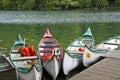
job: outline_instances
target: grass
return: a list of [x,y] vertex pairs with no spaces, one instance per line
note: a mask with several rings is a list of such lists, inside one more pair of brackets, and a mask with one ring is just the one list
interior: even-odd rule
[[37,51],[37,47],[39,42],[44,34],[46,28],[50,28],[49,29],[51,33],[61,45],[63,49],[64,50],[72,41],[80,36],[85,32],[88,27],[91,27],[91,29],[93,33],[94,37],[96,41],[96,44],[111,37],[113,37],[120,34],[119,27],[120,23],[58,23],[54,24],[0,24],[0,52],[8,54],[14,42],[15,41],[18,34],[21,34],[23,38],[26,38],[26,43],[29,45],[33,45],[35,50]]

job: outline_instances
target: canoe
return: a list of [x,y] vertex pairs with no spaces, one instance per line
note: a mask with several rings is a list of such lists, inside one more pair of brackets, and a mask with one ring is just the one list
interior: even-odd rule
[[108,50],[97,49],[93,48],[95,49],[88,48],[90,47],[85,46],[85,50],[83,54],[83,65],[86,67],[88,67],[100,60],[102,55],[108,52]]
[[58,75],[61,68],[61,62],[57,60],[56,56],[54,56],[47,62],[43,60],[42,61],[43,64],[44,62],[43,66],[48,73],[50,74],[53,79],[54,80],[56,80]]
[[[21,38],[20,33],[17,37],[17,38],[11,49],[9,58],[10,58],[11,63],[13,64],[16,69],[17,75],[18,76],[17,79],[20,80],[43,80],[41,79],[42,75],[41,77],[42,73],[42,69],[41,62],[38,55],[35,53],[37,55],[31,56],[23,56],[19,50],[24,48],[25,50],[27,48],[29,50],[31,49],[29,48],[28,47],[25,42],[24,40],[23,42],[22,36]],[[28,54],[27,52],[26,54]]]
[[6,57],[4,57],[1,53],[0,56],[0,80],[17,80],[17,76],[15,68],[10,64]]
[[[63,64],[63,66],[62,64],[64,74],[66,75],[72,70],[78,66],[82,63],[82,57],[84,50],[84,46],[86,45],[90,47],[91,48],[95,47],[94,46],[94,38],[91,31],[90,26],[85,33],[81,36],[73,41],[66,49],[67,52],[64,53]],[[76,59],[75,55],[79,55]],[[66,66],[66,64],[68,64],[69,62],[69,66]],[[66,59],[70,59],[70,61],[68,60]]]
[[91,48],[94,48],[94,43],[95,41],[91,31],[90,26],[85,33],[81,36],[76,39],[68,46],[66,50],[76,51],[83,52],[84,52],[84,46],[86,45]]
[[63,71],[66,76],[70,71],[71,71],[77,67],[78,65],[82,64],[82,55],[84,55],[78,52],[74,52],[72,53],[68,51],[66,51],[64,52],[63,63]]
[[116,49],[120,49],[120,35],[119,35],[117,36],[116,36],[112,38],[110,38],[104,41],[97,45],[96,44],[96,48],[101,49],[112,50]]
[[[61,45],[59,44],[57,40],[53,37],[49,31],[49,29],[47,28],[45,33],[41,40],[40,41],[38,45],[38,53],[39,53],[42,60],[42,65],[46,64],[44,63],[49,63],[45,66],[44,67],[49,74],[51,75],[54,80],[56,79],[58,74],[59,74],[60,66],[62,65],[60,65],[62,61],[63,56],[62,49]],[[58,67],[56,69],[52,69],[48,67],[53,67],[51,68]],[[56,59],[54,59],[56,58],[52,59],[53,56],[57,58]],[[57,63],[58,64],[55,63],[56,61]],[[59,63],[59,67],[58,65]],[[56,60],[57,59],[57,62]]]

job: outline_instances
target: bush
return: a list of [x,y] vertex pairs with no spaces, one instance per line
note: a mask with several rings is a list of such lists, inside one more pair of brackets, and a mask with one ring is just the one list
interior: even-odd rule
[[118,5],[116,6],[120,5],[120,0],[115,0],[115,5]]
[[92,2],[94,7],[96,8],[103,9],[104,9],[109,6],[109,2],[106,0],[93,0]]
[[24,2],[25,4],[24,0],[18,0],[16,1],[17,9],[18,10],[23,10],[24,8]]
[[92,0],[80,0],[80,4],[81,8],[91,8],[92,4]]
[[3,0],[2,3],[2,5],[3,9],[7,10],[11,9],[11,3],[13,3],[9,0]]
[[0,9],[2,9],[2,0],[0,0]]
[[35,0],[26,0],[24,6],[26,9],[31,10],[35,8],[36,4]]
[[61,8],[62,9],[72,9],[79,8],[79,4],[80,5],[78,0],[73,0],[75,1],[69,0],[62,0],[64,1],[59,1],[59,3],[57,1],[57,4],[59,4]]

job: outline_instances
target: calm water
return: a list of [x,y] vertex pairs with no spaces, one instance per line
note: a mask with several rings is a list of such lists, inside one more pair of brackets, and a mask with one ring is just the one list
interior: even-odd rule
[[[118,11],[115,12],[111,11],[93,12],[93,11],[88,12],[76,11],[0,11],[0,28],[1,26],[0,33],[0,51],[2,51],[5,47],[5,50],[9,51],[9,50],[12,45],[13,41],[16,37],[17,34],[20,33],[25,37],[27,38],[27,41],[35,46],[37,46],[40,39],[44,33],[46,27],[49,27],[51,32],[54,36],[61,44],[64,50],[74,39],[76,39],[77,38],[85,32],[88,27],[91,27],[94,37],[96,41],[96,44],[111,37],[113,37],[120,34],[120,12]],[[59,75],[58,80],[64,80],[71,75],[76,73],[81,69],[77,69],[68,76],[66,76],[61,72]],[[47,80],[52,80],[50,76],[45,72],[44,73],[44,79]],[[9,45],[9,49],[8,47]],[[29,42],[30,41],[32,42]]]
[[108,12],[94,12],[96,11],[92,12],[93,11],[89,12],[75,11],[0,11],[0,23],[30,23],[28,24],[37,23],[63,23],[74,22],[72,23],[76,22],[74,23],[79,22],[83,22],[81,23],[87,22],[91,23],[92,22],[120,22],[120,12],[116,11],[118,12],[106,11]]

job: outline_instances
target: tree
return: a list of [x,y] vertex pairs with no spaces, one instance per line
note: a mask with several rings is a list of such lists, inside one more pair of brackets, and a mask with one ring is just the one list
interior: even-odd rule
[[36,9],[39,9],[39,7],[42,2],[42,0],[35,0],[36,4]]
[[30,10],[34,9],[36,5],[36,1],[34,0],[26,0],[24,6],[25,8]]
[[94,7],[96,8],[103,9],[109,6],[109,2],[106,0],[93,0],[92,2]]
[[24,8],[24,4],[25,0],[18,0],[16,1],[17,9],[18,10],[23,10]]
[[0,9],[2,9],[2,0],[0,0]]
[[120,4],[120,0],[115,0],[115,5],[119,6]]
[[80,6],[83,8],[91,8],[92,4],[92,0],[80,0]]
[[69,4],[71,5],[73,9],[81,7],[80,6],[80,4],[78,0],[74,0],[76,1],[73,1]]
[[7,9],[11,9],[11,2],[12,4],[11,0],[3,0],[2,2],[2,6],[3,8],[9,10]]
[[16,10],[16,0],[11,0],[11,9]]
[[58,3],[62,10],[63,9],[72,9],[79,8],[79,1],[77,0],[62,0],[58,2],[57,1],[57,5]]
[[40,3],[39,4],[37,3],[39,5],[39,9],[45,9],[46,4],[46,0],[38,0]]

